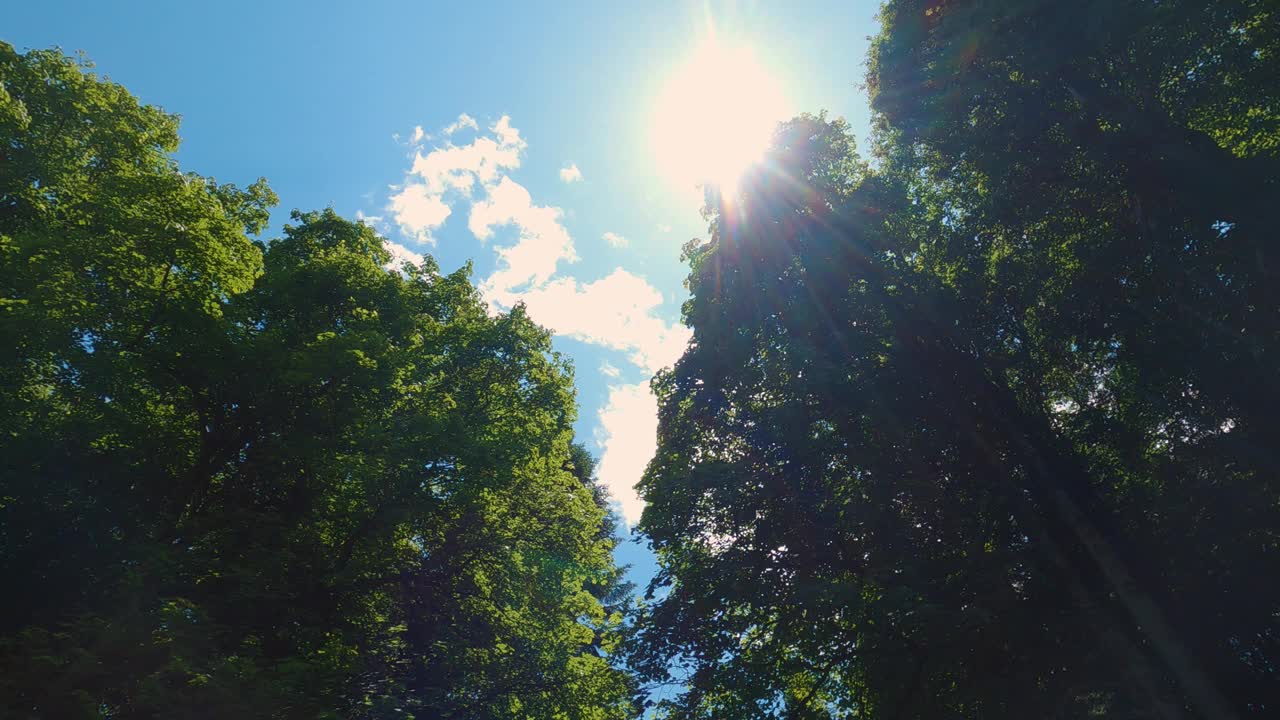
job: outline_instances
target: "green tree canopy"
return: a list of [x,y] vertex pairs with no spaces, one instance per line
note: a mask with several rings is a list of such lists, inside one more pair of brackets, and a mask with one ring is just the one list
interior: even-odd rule
[[0,705],[6,718],[623,718],[633,715],[629,678],[610,665],[621,619],[615,599],[601,605],[619,575],[609,555],[615,540],[591,485],[575,474],[571,424],[575,414],[571,369],[522,310],[490,315],[469,278],[470,268],[443,275],[432,260],[388,271],[389,255],[372,229],[327,211],[295,214],[279,240],[257,242],[275,198],[261,181],[244,190],[179,171],[169,155],[177,146],[177,120],[55,52],[18,53],[0,44],[0,333],[8,340],[0,358],[0,571],[8,588],[0,615]]

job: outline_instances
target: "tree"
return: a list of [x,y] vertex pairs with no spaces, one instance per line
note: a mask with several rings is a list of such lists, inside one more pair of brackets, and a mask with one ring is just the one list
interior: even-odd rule
[[[595,628],[595,634],[588,645],[596,651],[612,655],[619,649],[624,622],[630,613],[636,590],[635,584],[624,579],[631,566],[614,566],[609,572],[599,574],[585,586],[602,606],[604,614]],[[594,538],[606,543],[611,553],[621,540],[619,518],[611,503],[611,498],[607,489],[599,480],[596,473],[597,461],[582,443],[575,441],[570,447],[569,471],[591,492],[593,501],[603,516]],[[633,696],[637,692],[634,683],[630,686]]]
[[1263,716],[1276,705],[1276,526],[1274,370],[1277,313],[1268,209],[1277,199],[1276,23],[1265,3],[891,3],[873,48],[868,83],[878,118],[876,171],[858,161],[843,124],[805,116],[784,126],[762,168],[733,202],[711,206],[711,240],[689,246],[691,350],[656,383],[661,406],[659,451],[641,486],[650,505],[641,523],[664,565],[633,653],[646,678],[663,678],[672,664],[690,671],[688,694],[667,708],[677,716],[911,717],[1066,716],[1204,717]]
[[1247,712],[1264,712],[1279,700],[1270,657],[1274,657],[1276,587],[1258,592],[1254,574],[1272,575],[1277,423],[1274,364],[1278,336],[1273,232],[1269,209],[1280,197],[1280,111],[1275,103],[1280,45],[1272,3],[1150,3],[1126,2],[1067,7],[1044,3],[962,3],[930,9],[919,3],[889,4],[869,75],[873,101],[896,136],[901,172],[924,174],[946,189],[932,207],[953,226],[921,251],[936,273],[950,278],[1005,349],[1000,355],[1011,383],[1074,444],[1089,477],[1075,483],[1139,589],[1172,620],[1174,638],[1153,637],[1154,618],[1135,618],[1201,715],[1225,716],[1228,701]]
[[54,52],[17,53],[2,45],[0,229],[4,335],[16,341],[4,357],[0,570],[16,593],[6,594],[0,638],[0,705],[14,717],[466,717],[610,718],[631,716],[629,679],[609,664],[618,622],[591,592],[615,576],[602,508],[569,468],[574,410],[570,368],[521,309],[490,316],[464,269],[443,275],[432,260],[388,271],[389,255],[372,229],[331,212],[296,213],[279,240],[256,242],[274,197],[261,181],[245,191],[178,171],[168,154],[176,147],[176,120]]
[[715,216],[711,243],[690,246],[692,296],[685,315],[695,333],[692,347],[671,372],[655,381],[660,400],[659,450],[641,486],[649,503],[640,526],[658,548],[666,594],[641,622],[635,663],[647,678],[660,677],[674,658],[690,671],[690,691],[669,709],[677,716],[920,717],[963,714],[1034,715],[1116,675],[1087,640],[1095,613],[1069,614],[1056,569],[1028,539],[1035,516],[1023,510],[1009,442],[1001,438],[999,412],[974,405],[990,403],[984,382],[958,354],[951,329],[956,303],[897,250],[897,234],[914,216],[898,190],[855,159],[845,124],[818,118],[800,118],[781,130],[766,173],[745,183],[744,195]]
[[[611,503],[611,498],[607,488],[600,482],[596,472],[598,463],[582,443],[575,441],[570,447],[569,470],[591,492],[594,503],[604,516],[597,531],[597,538],[609,542],[611,550],[619,543],[620,520]],[[609,613],[624,612],[634,596],[635,584],[624,580],[628,566],[616,567],[613,572],[593,585],[592,592],[601,602]]]

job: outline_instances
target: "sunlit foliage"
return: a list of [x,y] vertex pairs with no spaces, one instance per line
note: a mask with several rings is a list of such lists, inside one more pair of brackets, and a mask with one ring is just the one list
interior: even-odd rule
[[279,240],[257,241],[275,197],[262,181],[244,190],[179,170],[169,155],[177,146],[178,121],[56,52],[19,53],[0,44],[0,451],[0,571],[5,583],[0,620],[0,716],[16,718],[622,718],[632,715],[629,679],[609,666],[620,620],[613,534],[581,449],[571,446],[575,410],[570,370],[522,310],[491,316],[468,278],[469,268],[443,275],[432,261],[396,269],[374,230],[331,212],[296,213]]

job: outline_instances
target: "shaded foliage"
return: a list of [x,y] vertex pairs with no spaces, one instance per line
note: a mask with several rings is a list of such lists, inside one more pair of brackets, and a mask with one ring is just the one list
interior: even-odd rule
[[887,2],[867,73],[877,124],[874,170],[859,159],[844,123],[807,115],[782,126],[770,154],[739,195],[710,206],[711,240],[688,245],[692,347],[672,371],[659,375],[660,448],[640,487],[649,503],[640,527],[655,543],[662,567],[632,647],[633,663],[649,681],[687,672],[687,693],[660,708],[672,717],[1269,717],[1280,707],[1279,629],[1276,355],[1280,345],[1274,229],[1268,210],[1280,201],[1280,51],[1274,3],[1171,3],[926,2]]

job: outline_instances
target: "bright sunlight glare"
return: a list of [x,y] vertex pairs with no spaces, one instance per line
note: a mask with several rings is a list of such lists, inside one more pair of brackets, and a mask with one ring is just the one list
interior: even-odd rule
[[726,45],[712,35],[671,76],[657,97],[652,128],[652,145],[657,166],[665,178],[682,189],[711,183],[730,195],[744,171],[764,154],[777,123],[787,118],[787,105],[780,84],[760,62],[750,47]]

